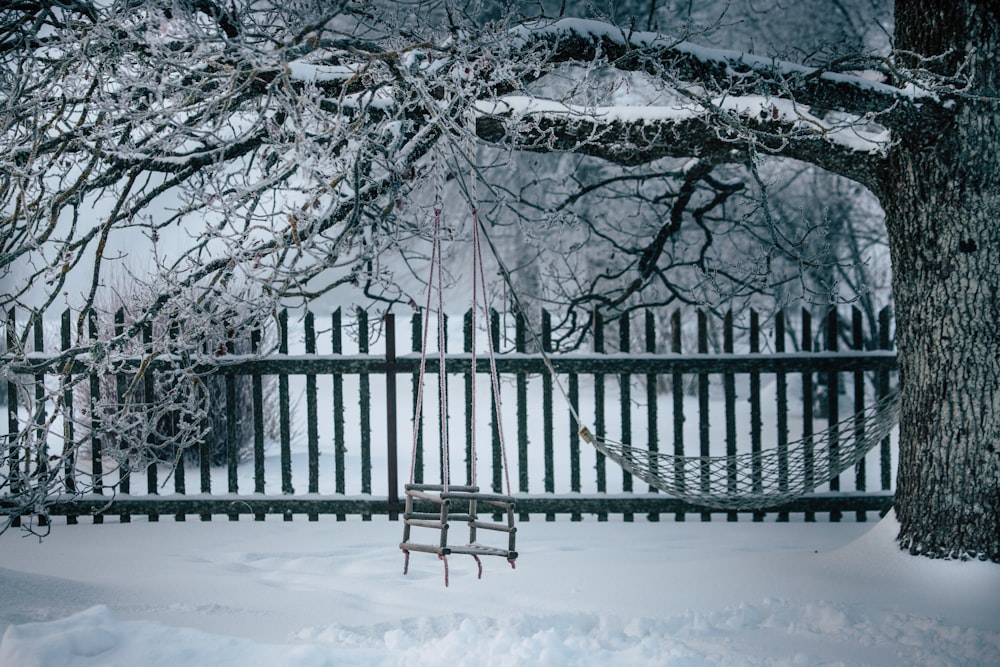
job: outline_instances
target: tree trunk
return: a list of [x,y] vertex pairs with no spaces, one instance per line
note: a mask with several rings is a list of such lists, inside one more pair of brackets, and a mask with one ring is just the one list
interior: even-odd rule
[[[973,76],[972,92],[982,96],[961,101],[954,116],[905,138],[891,152],[881,179],[881,198],[886,212],[893,266],[901,388],[900,456],[896,500],[901,546],[915,554],[963,559],[972,557],[1000,562],[1000,155],[1000,105],[985,96],[997,94],[1000,77],[1000,18],[989,10],[976,8],[971,0],[929,3],[897,1],[898,48],[933,56],[948,51],[963,57],[976,47],[966,65]],[[947,57],[941,64],[953,73],[959,61]]]

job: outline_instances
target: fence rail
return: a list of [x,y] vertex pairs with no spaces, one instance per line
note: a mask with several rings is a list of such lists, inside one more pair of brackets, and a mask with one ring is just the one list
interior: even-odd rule
[[[815,319],[805,310],[796,321],[798,336],[792,337],[789,318],[779,312],[765,337],[755,312],[738,328],[731,313],[718,323],[706,313],[673,311],[659,322],[653,311],[608,322],[593,318],[588,353],[549,353],[554,376],[539,353],[529,351],[527,321],[514,318],[511,349],[495,359],[504,387],[504,405],[513,408],[514,419],[504,418],[504,429],[513,431],[508,462],[521,517],[594,514],[602,520],[612,514],[685,517],[692,514],[707,520],[719,512],[636,485],[626,472],[611,484],[605,458],[580,442],[567,403],[585,413],[593,431],[655,450],[667,447],[674,455],[707,456],[785,445],[864,409],[889,392],[896,366],[888,310],[871,327],[856,309],[845,319],[835,309]],[[69,390],[59,397],[65,415],[59,450],[79,454],[85,444],[90,458],[66,461],[65,487],[48,502],[47,513],[70,518],[145,515],[155,521],[162,515],[230,518],[305,515],[312,521],[322,514],[396,517],[402,511],[400,463],[412,463],[401,448],[398,430],[403,423],[407,450],[412,446],[413,481],[439,477],[446,463],[437,454],[440,424],[423,415],[413,429],[420,355],[420,315],[412,315],[410,350],[398,350],[396,317],[387,314],[379,324],[381,353],[371,353],[369,314],[356,311],[354,353],[345,353],[343,316],[338,309],[324,326],[330,353],[318,353],[316,316],[306,312],[301,323],[305,350],[291,355],[287,312],[278,314],[276,354],[260,354],[261,331],[250,332],[252,354],[215,354],[184,361],[191,373],[225,379],[225,462],[220,470],[204,452],[186,473],[185,465],[136,467],[107,465],[105,448],[113,445],[114,435],[103,431],[95,409],[72,409],[81,400]],[[43,409],[27,414],[22,398],[46,401],[45,377],[89,373],[88,359],[44,350],[43,322],[33,322],[33,352],[2,357],[8,380],[8,442],[26,429],[40,429]],[[892,504],[892,444],[885,439],[874,455],[878,488],[869,490],[868,461],[859,462],[847,491],[837,477],[796,501],[767,510],[781,520],[801,511],[809,521],[822,511],[837,521],[843,513],[885,512]],[[469,399],[473,391],[471,319],[465,317],[462,352],[445,351],[445,371],[458,384],[464,431],[461,467],[468,476],[473,453]],[[154,402],[153,377],[182,361],[168,355],[117,358],[118,393],[127,380],[142,379],[145,405]],[[13,468],[27,480],[45,461],[11,445],[6,468],[0,467],[0,494],[14,492]],[[490,412],[488,456],[479,455],[493,491],[505,493],[496,409]],[[264,429],[264,380],[277,378],[277,466],[271,465]],[[249,453],[240,460],[239,401],[250,403]],[[552,350],[551,320],[543,313],[540,346]],[[305,403],[304,417],[293,410],[291,380],[298,384]],[[70,350],[70,313],[62,315],[61,350]],[[399,380],[410,378],[410,408],[401,410]],[[7,316],[8,349],[16,348],[14,312]],[[438,357],[426,358],[429,382],[437,382]],[[500,318],[494,314],[488,333],[500,344]],[[712,327],[721,332],[721,351],[710,352]],[[1,494],[0,512],[12,513],[18,505]],[[100,397],[100,379],[91,377],[89,401]],[[489,363],[479,354],[477,373],[489,374]],[[133,478],[145,473],[145,491],[133,486]],[[249,394],[237,394],[238,382],[249,382]],[[188,476],[197,474],[197,492],[189,489]],[[92,482],[86,489],[74,479],[79,474]],[[294,425],[304,422],[304,433],[293,437]],[[561,406],[555,397],[560,386],[566,394]],[[608,337],[616,335],[618,344],[609,352]],[[305,466],[292,463],[302,455]]]

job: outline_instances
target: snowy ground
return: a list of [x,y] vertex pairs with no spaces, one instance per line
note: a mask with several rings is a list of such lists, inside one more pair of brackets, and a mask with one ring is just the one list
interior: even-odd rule
[[[1000,565],[931,561],[900,554],[893,541],[897,528],[892,516],[881,522],[870,512],[870,523],[802,523],[800,514],[789,523],[726,523],[723,516],[704,524],[693,514],[682,524],[665,515],[660,523],[585,520],[546,522],[537,517],[519,526],[517,570],[498,559],[487,560],[482,581],[469,557],[452,556],[450,587],[444,588],[442,566],[432,555],[413,554],[409,576],[402,575],[401,524],[377,516],[372,522],[323,516],[314,524],[299,515],[291,524],[272,516],[265,522],[215,520],[149,523],[138,517],[127,525],[110,516],[103,525],[66,526],[61,518],[43,543],[12,530],[0,538],[0,667],[318,667],[416,665],[423,667],[586,666],[817,665],[1000,666]],[[556,492],[568,493],[568,419],[557,422]],[[320,424],[323,447],[321,493],[332,493],[329,418]],[[386,453],[373,448],[373,494],[385,495]],[[304,436],[292,442],[296,484],[303,487],[306,467]],[[540,489],[543,467],[536,437],[529,466],[532,490]],[[280,482],[278,448],[272,445],[267,456],[268,485]],[[593,492],[593,452],[583,452],[584,492]],[[357,447],[348,451],[348,485],[359,485]],[[747,403],[738,402],[741,448],[748,433]],[[663,409],[660,442],[671,442],[672,416]],[[240,490],[252,489],[252,464],[240,469]],[[320,405],[330,405],[328,378],[320,378]],[[581,380],[581,408],[588,413],[589,384]],[[869,456],[869,476],[877,480],[877,450]],[[213,490],[226,488],[225,470],[217,470]],[[372,422],[376,430],[386,422],[376,402]],[[800,432],[799,414],[791,414],[790,432]],[[610,493],[622,476],[609,468]],[[396,461],[402,471],[409,467],[408,450]],[[427,430],[433,432],[435,406],[427,412]],[[855,486],[850,473],[842,478],[843,489]],[[764,387],[765,403],[773,404],[770,385]],[[724,420],[713,418],[712,429],[725,429]],[[698,419],[688,418],[685,429],[697,429]],[[426,469],[438,469],[432,451]],[[696,431],[685,438],[694,447]],[[716,400],[712,415],[723,414]],[[372,442],[385,442],[379,430]]]
[[370,522],[303,521],[175,522],[60,526],[42,543],[13,531],[0,537],[0,664],[4,667],[68,666],[187,666],[502,665],[685,665],[1000,665],[1000,566],[986,563],[937,562],[905,556],[892,543],[896,527],[892,516],[878,523],[738,523],[689,521],[581,523],[532,521],[521,524],[517,570],[500,560],[487,560],[484,579],[477,581],[471,558],[452,556],[450,587],[444,588],[441,565],[433,555],[413,554],[409,576],[401,574],[400,525],[379,517]]

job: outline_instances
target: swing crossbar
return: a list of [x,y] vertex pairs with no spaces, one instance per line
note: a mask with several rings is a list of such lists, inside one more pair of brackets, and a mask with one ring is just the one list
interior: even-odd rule
[[478,493],[479,486],[469,485],[459,485],[451,484],[446,486],[442,484],[418,483],[409,483],[404,485],[404,490],[409,491],[413,490],[418,491],[433,491],[442,492],[449,491]]

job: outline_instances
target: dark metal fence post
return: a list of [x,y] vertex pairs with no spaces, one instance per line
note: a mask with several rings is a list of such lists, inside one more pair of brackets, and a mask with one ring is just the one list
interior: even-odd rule
[[[11,477],[10,490],[15,495],[22,491],[22,482],[19,478],[19,448],[17,444],[17,437],[19,433],[17,385],[14,380],[15,375],[11,374],[7,382],[8,439],[9,445],[8,453],[9,467]],[[6,323],[6,344],[8,353],[13,353],[17,347],[17,340],[15,330],[15,310],[12,306],[8,311]],[[11,527],[21,527],[21,522],[20,516],[14,516],[11,520]]]
[[[308,492],[312,494],[319,494],[319,472],[320,466],[317,393],[317,379],[315,373],[308,373],[306,377],[307,437],[308,479]],[[306,311],[304,324],[306,355],[316,355],[316,348],[315,317],[311,311]],[[318,513],[310,512],[308,516],[308,521],[318,521]]]
[[[73,389],[72,375],[68,372],[64,376],[64,389],[62,398],[64,405],[63,431],[64,439],[62,454],[64,485],[68,494],[73,495],[77,492],[76,477],[76,452]],[[71,313],[68,308],[62,313],[61,322],[61,349],[64,353],[71,347]],[[120,492],[128,494],[128,466],[126,462],[120,470]],[[78,524],[76,513],[69,512],[67,516],[67,523],[71,525]],[[128,513],[122,513],[120,522],[128,522],[129,518]]]
[[[605,376],[601,371],[593,374],[595,408],[594,419],[594,427],[598,438],[606,438],[605,399]],[[604,333],[604,320],[599,310],[595,309],[592,314],[593,340],[594,353],[601,355],[605,354]],[[601,452],[594,450],[596,455],[596,485],[598,493],[607,493],[606,458]],[[607,521],[608,517],[607,512],[598,512],[598,521]],[[577,431],[579,426],[571,430]]]
[[[709,377],[707,373],[699,373],[698,380],[699,424],[700,456],[704,458],[711,455],[710,444],[709,393]],[[698,352],[703,355],[708,353],[707,315],[702,309],[697,312],[698,322]],[[702,492],[709,492],[711,488],[711,477],[707,462],[703,460],[700,466],[700,483]],[[701,514],[701,521],[711,521],[711,512],[704,510]]]
[[393,521],[398,520],[399,502],[399,489],[397,449],[397,402],[395,321],[394,314],[388,313],[384,316],[386,356],[386,385],[387,463],[389,519]]
[[[759,457],[762,447],[761,437],[762,427],[761,384],[759,371],[752,371],[749,378],[750,383],[751,452]],[[760,333],[759,314],[754,310],[750,311],[750,353],[760,353]],[[759,458],[755,458],[752,469],[752,487],[755,494],[761,493],[763,489],[763,471],[761,462]],[[765,514],[761,512],[754,512],[753,521],[763,521]]]
[[[778,462],[779,470],[779,490],[784,491],[788,489],[788,417],[787,378],[784,371],[778,371],[776,375],[776,401],[777,413],[776,417]],[[778,311],[775,320],[775,352],[780,355],[786,351],[785,337],[786,333],[785,311]],[[778,513],[777,522],[786,522],[790,519],[788,511],[783,511]]]
[[[827,375],[827,390],[828,408],[827,413],[829,433],[829,465],[832,470],[839,466],[839,433],[836,425],[839,421],[839,393],[840,389],[839,374],[836,370],[830,370]],[[836,352],[839,347],[839,313],[835,307],[828,312],[826,322],[827,330],[826,335],[827,349],[832,352]],[[840,480],[838,474],[830,477],[829,488],[831,492],[840,491]],[[830,521],[836,522],[841,520],[841,513],[835,510],[830,512]]]
[[[736,402],[735,381],[735,376],[731,371],[723,374],[723,384],[725,400],[725,428],[726,456],[731,457],[727,466],[727,492],[733,495],[737,495],[737,472],[735,460],[736,450],[736,425],[735,406]],[[734,326],[733,313],[729,309],[724,318],[724,354],[734,354]],[[738,521],[738,514],[735,510],[727,512],[727,521]]]
[[[264,438],[263,387],[263,381],[260,373],[254,373],[251,378],[252,388],[253,416],[254,442],[253,450],[254,472],[254,493],[259,494],[265,494],[265,463]],[[255,356],[259,354],[262,340],[262,330],[256,323],[251,331],[251,353]],[[255,521],[265,521],[265,513],[257,512],[254,516]]]
[[[99,405],[101,396],[100,377],[97,373],[92,372],[90,377],[91,411],[91,454],[92,492],[96,495],[103,495],[104,486],[103,475],[103,453],[102,449],[103,429]],[[92,310],[88,315],[88,333],[95,346],[98,340],[98,331],[96,315]],[[93,523],[98,524],[103,523],[103,515],[96,513],[93,517]]]

